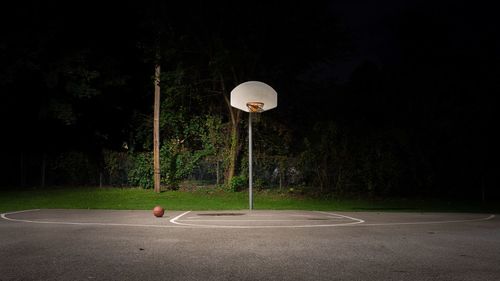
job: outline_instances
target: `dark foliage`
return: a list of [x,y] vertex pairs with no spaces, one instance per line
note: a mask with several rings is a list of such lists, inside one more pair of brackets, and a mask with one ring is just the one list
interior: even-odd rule
[[[236,2],[184,1],[174,4],[167,1],[122,1],[113,5],[84,2],[45,1],[20,4],[1,10],[0,75],[2,141],[2,186],[79,185],[151,185],[151,168],[148,160],[152,139],[153,63],[158,60],[162,65],[162,143],[164,183],[174,188],[180,180],[202,176],[221,183],[231,143],[228,111],[221,94],[246,80],[261,80],[273,86],[279,94],[279,108],[261,115],[255,126],[256,184],[263,188],[271,186],[300,186],[322,194],[356,194],[374,196],[440,196],[485,199],[499,196],[498,134],[499,106],[499,27],[494,14],[486,8],[467,7],[458,2],[451,5],[430,5],[420,2],[384,16],[381,20],[384,29],[383,46],[375,50],[377,57],[361,57],[355,31],[349,29],[336,12],[336,4],[324,1],[298,4],[276,1],[241,5]],[[238,176],[231,184],[239,190],[246,175],[244,155],[238,159]],[[241,118],[238,151],[245,155],[245,118]]]

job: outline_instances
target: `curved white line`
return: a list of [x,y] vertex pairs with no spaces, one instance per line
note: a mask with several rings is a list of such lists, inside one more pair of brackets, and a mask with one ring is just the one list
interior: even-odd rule
[[262,226],[242,226],[220,225],[210,225],[192,224],[186,223],[176,222],[176,224],[184,226],[188,226],[198,228],[211,228],[242,229],[252,229],[273,228],[305,228],[324,227],[345,226],[349,225],[358,224],[359,222],[346,223],[342,224],[338,224],[318,225],[288,225]]
[[14,212],[4,213],[0,215],[0,217],[6,220],[16,222],[32,223],[39,224],[49,224],[72,225],[83,225],[87,226],[91,225],[98,226],[116,226],[139,227],[143,227],[166,228],[170,228],[177,227],[179,226],[167,225],[161,225],[139,224],[132,224],[112,223],[108,223],[86,222],[72,222],[50,221],[37,221],[21,219],[15,219],[7,217],[7,215],[15,214],[20,213],[36,211],[40,211],[40,209],[34,209],[30,210],[26,210]]
[[20,221],[18,220],[9,218],[5,215],[14,214],[15,214],[27,212],[40,211],[40,209],[30,209],[28,210],[23,210],[14,212],[4,213],[0,214],[0,217],[3,219],[11,221]]
[[485,221],[490,220],[496,217],[493,214],[489,216],[488,217],[475,219],[461,220],[438,221],[417,222],[405,222],[385,223],[370,223],[364,224],[361,226],[381,226],[402,225],[419,225],[434,224],[438,224],[459,223],[466,222]]
[[321,211],[317,211],[315,212],[320,213],[328,215],[332,217],[340,217],[350,219],[356,221],[358,221],[358,223],[364,223],[365,221],[361,219],[354,218],[349,216],[342,215],[334,213],[325,212]]
[[355,220],[355,222],[339,224],[317,225],[306,225],[284,226],[235,226],[213,225],[203,225],[184,223],[176,222],[177,224],[187,226],[203,228],[228,228],[247,229],[270,228],[301,228],[324,227],[330,227],[353,226],[380,226],[403,225],[416,225],[437,224],[460,223],[466,222],[483,221],[490,220],[496,217],[493,214],[487,217],[483,218],[463,220],[436,221],[418,222],[407,222],[385,223],[364,223],[364,220],[342,215],[331,213],[317,211],[320,213],[329,214],[327,215],[344,217],[350,219]]
[[[178,221],[181,217],[190,212],[190,210],[170,220],[170,222],[178,225],[194,227],[205,228],[225,228],[248,229],[271,228],[306,228],[321,227],[344,226],[350,225],[359,224],[364,222],[364,220],[336,214],[324,212],[317,212],[321,213],[329,215],[327,216],[339,218],[340,217],[349,219],[355,222],[344,223],[330,224],[326,224],[320,225],[322,224],[310,225],[279,225],[257,226],[251,226],[217,225],[208,225],[188,223]],[[185,221],[202,221],[200,220],[182,220]],[[268,220],[261,220],[261,222],[270,221]],[[245,220],[238,220],[243,222],[247,220]],[[219,220],[210,220],[213,221],[221,221]]]
[[179,215],[174,218],[173,218],[169,221],[174,224],[181,225],[183,225],[177,222],[176,221],[183,216],[191,212],[192,211],[187,211]]
[[251,229],[268,228],[302,228],[325,227],[352,226],[380,226],[403,225],[414,225],[437,224],[458,223],[490,220],[496,217],[496,216],[492,214],[487,217],[483,218],[463,220],[436,221],[418,222],[406,222],[384,223],[364,223],[364,220],[339,214],[317,211],[318,213],[322,213],[334,217],[342,217],[354,220],[354,222],[337,224],[315,225],[271,226],[237,226],[215,225],[207,225],[193,224],[178,222],[179,219],[192,211],[188,211],[183,213],[170,220],[170,222],[176,225],[160,225],[138,224],[103,223],[68,222],[52,221],[38,221],[18,219],[9,218],[7,215],[29,212],[41,211],[38,209],[32,209],[30,210],[25,210],[0,214],[1,218],[9,221],[42,224],[80,225],[114,226],[141,227],[168,228],[217,228]]
[[253,220],[249,219],[247,220],[241,219],[243,220],[231,219],[191,219],[187,218],[189,219],[184,219],[181,221],[186,222],[213,222],[211,221],[218,222],[298,222],[305,221],[309,222],[314,221],[334,221],[335,219],[290,219],[262,220]]

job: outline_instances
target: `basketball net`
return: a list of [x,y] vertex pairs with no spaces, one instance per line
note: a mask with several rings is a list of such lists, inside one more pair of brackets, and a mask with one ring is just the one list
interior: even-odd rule
[[259,113],[264,111],[263,109],[264,103],[260,102],[247,102],[247,104],[246,104],[250,112],[255,113]]

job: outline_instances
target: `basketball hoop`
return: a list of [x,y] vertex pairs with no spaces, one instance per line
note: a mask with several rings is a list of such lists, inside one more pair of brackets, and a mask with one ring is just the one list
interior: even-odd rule
[[246,105],[249,111],[249,112],[256,113],[260,113],[264,111],[263,109],[264,103],[262,102],[247,102]]
[[248,151],[248,161],[249,173],[248,177],[249,183],[249,209],[253,210],[253,185],[252,168],[252,122],[252,113],[260,113],[277,107],[277,93],[273,88],[263,82],[255,81],[248,81],[239,85],[231,91],[230,98],[230,102],[231,106],[246,112],[249,112],[249,116],[248,129],[249,133],[248,142],[249,146]]
[[257,81],[249,81],[243,83],[239,85],[231,91],[230,98],[230,102],[231,106],[239,109],[246,112],[261,112],[269,110],[277,107],[277,94],[275,90],[267,84]]

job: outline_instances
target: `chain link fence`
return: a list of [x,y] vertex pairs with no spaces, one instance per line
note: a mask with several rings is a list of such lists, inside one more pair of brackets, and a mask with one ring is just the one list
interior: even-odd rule
[[[153,163],[138,163],[140,159],[147,160],[150,153],[139,153],[119,152],[106,150],[98,157],[89,153],[72,151],[53,154],[24,154],[15,172],[19,181],[23,181],[23,176],[30,179],[21,184],[27,186],[50,186],[59,185],[82,186],[113,186],[128,187],[134,186],[131,179],[132,171],[143,173],[146,178],[151,174],[153,167],[142,170],[137,169],[138,164],[148,167]],[[254,157],[253,174],[255,188],[285,188],[289,186],[304,185],[304,178],[299,167],[299,161],[294,158],[279,156]],[[184,180],[198,183],[198,185],[222,185],[225,181],[225,167],[223,161],[210,157],[205,157],[198,162]],[[242,157],[237,175],[246,179],[248,178],[248,168],[247,157]]]

